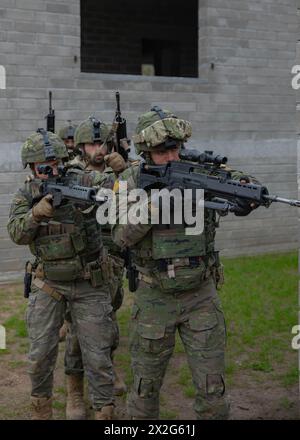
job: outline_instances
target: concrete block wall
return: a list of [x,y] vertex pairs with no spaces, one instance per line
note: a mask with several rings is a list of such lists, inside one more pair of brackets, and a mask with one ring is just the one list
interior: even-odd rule
[[[5,227],[11,197],[25,177],[19,160],[21,144],[30,133],[40,126],[45,126],[44,116],[48,110],[48,91],[52,89],[57,128],[69,119],[78,122],[93,113],[105,121],[112,121],[115,109],[114,92],[120,89],[122,109],[128,121],[128,133],[133,132],[139,114],[156,104],[176,111],[178,115],[193,122],[193,139],[187,144],[200,149],[210,148],[230,157],[233,166],[250,172],[266,184],[271,192],[290,197],[297,197],[295,116],[296,98],[291,86],[291,67],[295,62],[298,26],[295,0],[252,0],[199,0],[199,78],[172,78],[96,73],[84,73],[80,71],[80,0],[57,1],[25,0],[2,0],[0,8],[0,64],[6,68],[7,90],[0,90],[0,274],[4,278],[20,275],[27,253],[26,248],[12,244],[7,236]],[[231,216],[222,220],[218,241],[224,255],[236,255],[297,248],[297,214],[294,208],[274,205],[268,209],[260,208],[246,218],[241,219]]]

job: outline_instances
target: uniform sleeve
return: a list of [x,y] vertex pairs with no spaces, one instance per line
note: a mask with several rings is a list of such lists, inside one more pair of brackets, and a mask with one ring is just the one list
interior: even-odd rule
[[[114,188],[116,195],[116,204],[117,208],[116,213],[116,223],[112,225],[112,238],[115,243],[121,248],[130,247],[142,240],[144,236],[148,233],[151,228],[151,224],[132,224],[128,222],[127,224],[120,224],[120,211],[122,210],[122,201],[120,197],[117,189],[120,181],[126,181],[128,185],[128,191],[137,187],[137,177],[138,167],[131,167],[123,172],[119,177],[115,184]],[[127,211],[129,212],[131,206],[133,206],[134,202],[128,202],[127,207],[128,207]],[[127,203],[124,199],[123,203]]]
[[231,176],[233,180],[240,180],[244,177],[247,181],[248,179],[250,184],[251,183],[261,185],[261,184],[258,179],[253,176],[249,175],[249,174],[242,171],[231,169],[230,172],[231,172]]
[[39,223],[34,220],[32,215],[32,211],[30,208],[30,204],[29,199],[25,196],[24,191],[20,190],[14,196],[10,209],[9,220],[7,226],[8,233],[13,242],[19,245],[26,245],[31,243],[35,238]]

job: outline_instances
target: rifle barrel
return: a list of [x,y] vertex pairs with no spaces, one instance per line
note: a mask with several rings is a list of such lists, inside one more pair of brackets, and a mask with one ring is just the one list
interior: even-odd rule
[[263,199],[264,198],[273,202],[278,202],[288,204],[291,206],[293,206],[300,207],[300,202],[299,200],[283,198],[276,195],[263,195]]

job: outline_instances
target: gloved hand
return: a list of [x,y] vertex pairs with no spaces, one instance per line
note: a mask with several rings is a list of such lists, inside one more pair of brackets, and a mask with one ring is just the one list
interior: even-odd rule
[[244,199],[238,198],[236,200],[238,207],[238,211],[236,211],[233,213],[237,216],[245,216],[249,214],[253,209],[248,201]]
[[48,194],[42,198],[32,209],[32,211],[33,219],[37,222],[39,222],[46,218],[50,219],[51,218],[53,217],[54,209],[53,204],[52,206],[51,201],[54,197],[50,194]]
[[115,173],[119,173],[125,170],[126,168],[126,163],[122,156],[118,153],[116,152],[114,152],[110,154],[105,156],[104,158],[106,165],[112,168],[112,169]]
[[[248,215],[251,211],[257,208],[258,206],[259,205],[254,202],[250,202],[246,200],[241,198],[237,198],[236,200],[239,210],[234,214],[237,216],[244,216]],[[240,181],[241,184],[253,183],[253,181],[247,176],[241,176]]]

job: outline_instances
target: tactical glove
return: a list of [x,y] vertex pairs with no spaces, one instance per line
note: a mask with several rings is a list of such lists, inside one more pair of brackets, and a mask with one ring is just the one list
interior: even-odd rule
[[250,202],[246,200],[241,198],[238,198],[235,200],[237,204],[237,210],[233,213],[237,216],[244,216],[248,215],[251,211],[257,207],[258,206],[252,207],[250,203]]
[[116,152],[114,152],[110,154],[105,156],[105,161],[106,165],[112,168],[112,169],[115,173],[119,173],[125,170],[126,168],[126,163],[122,156],[118,153]]
[[54,209],[52,203],[51,205],[51,201],[53,197],[51,194],[48,194],[40,200],[32,209],[32,211],[33,219],[37,222],[39,222],[46,218],[47,219],[49,219],[53,217]]

